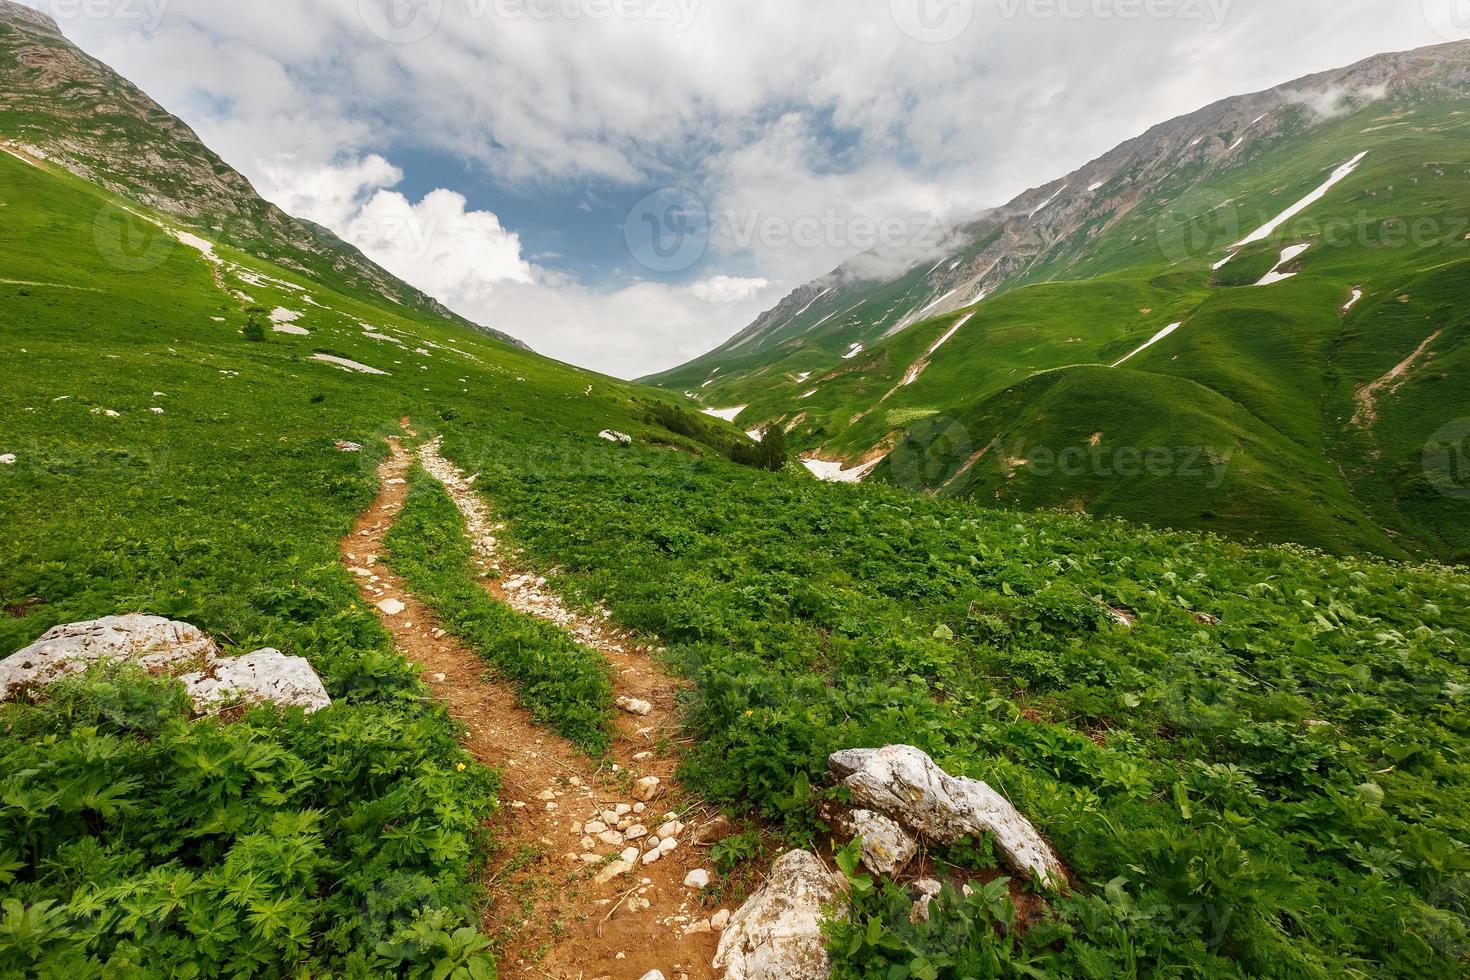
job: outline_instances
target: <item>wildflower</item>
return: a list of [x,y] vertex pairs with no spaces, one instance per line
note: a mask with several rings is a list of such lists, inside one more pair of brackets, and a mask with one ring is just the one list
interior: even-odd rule
[[456,771],[462,772],[466,770],[466,764],[461,762],[456,765]]

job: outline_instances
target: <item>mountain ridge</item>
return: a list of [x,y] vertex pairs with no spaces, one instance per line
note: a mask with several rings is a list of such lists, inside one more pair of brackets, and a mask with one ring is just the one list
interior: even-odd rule
[[322,274],[318,260],[324,259],[341,284],[380,295],[393,303],[458,322],[518,348],[529,349],[521,340],[456,314],[442,303],[399,279],[323,226],[290,215],[260,196],[252,184],[205,145],[194,130],[105,64],[82,51],[66,37],[57,21],[46,13],[6,0],[0,0],[0,140],[27,154],[59,166],[114,193],[135,199],[213,239],[318,279]]
[[[1024,260],[1046,256],[1016,251],[1052,233],[1056,236],[1046,250],[1078,231],[1081,225],[1061,226],[1047,222],[1084,204],[1095,189],[1105,191],[1108,181],[1140,158],[1174,172],[1188,165],[1220,163],[1253,141],[1247,134],[1237,146],[1219,137],[1219,124],[1227,124],[1232,135],[1244,121],[1248,130],[1282,108],[1303,103],[1308,96],[1339,96],[1327,109],[1334,113],[1356,95],[1382,87],[1382,99],[1409,88],[1408,74],[1445,66],[1455,69],[1447,85],[1462,90],[1470,80],[1470,40],[1370,56],[1346,67],[1315,73],[1261,91],[1224,98],[1199,109],[1157,124],[1070,172],[1027,190],[1002,205],[987,209],[955,228],[953,236],[965,240],[959,247],[929,252],[927,258],[939,258],[929,275],[987,235],[1010,235],[1009,248],[987,249],[973,257],[961,274],[932,278],[926,295],[910,309],[887,322],[893,332],[918,320],[903,320],[912,314],[942,315],[1020,283],[1033,267]],[[720,355],[740,350],[765,335],[755,350],[799,336],[803,326],[812,330],[826,322],[816,318],[834,303],[815,303],[825,294],[893,280],[867,279],[852,272],[871,252],[851,259],[822,276],[797,288],[724,343],[683,365],[639,380],[668,387],[680,387],[690,366],[713,364]],[[1099,210],[1116,201],[1122,207],[1112,209],[1113,219],[1099,233],[1127,215],[1147,194],[1133,193],[1135,180],[1098,204]],[[1157,146],[1171,136],[1174,150],[1183,139],[1195,138],[1182,148],[1197,151],[1189,158],[1140,151]],[[928,259],[920,258],[908,273]]]

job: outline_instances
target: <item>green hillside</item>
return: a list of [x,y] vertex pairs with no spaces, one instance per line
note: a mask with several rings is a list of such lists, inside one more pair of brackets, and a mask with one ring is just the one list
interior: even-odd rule
[[[684,784],[750,829],[710,855],[716,895],[738,902],[775,850],[825,844],[826,753],[859,745],[915,744],[950,771],[990,781],[1054,843],[1072,875],[1066,894],[1027,881],[944,893],[928,924],[915,924],[901,883],[857,881],[851,915],[830,936],[837,977],[1457,977],[1470,950],[1470,580],[1463,569],[1250,545],[1223,537],[1054,513],[1005,512],[1069,500],[1178,525],[1304,538],[1309,530],[1340,549],[1407,552],[1402,540],[1454,540],[1439,484],[1415,483],[1413,450],[1422,422],[1457,404],[1462,268],[1442,245],[1415,251],[1391,276],[1371,248],[1305,254],[1300,277],[1265,289],[1214,285],[1200,255],[1170,274],[1113,270],[1093,283],[1042,283],[996,297],[934,354],[913,384],[899,381],[965,313],[947,313],[825,369],[793,435],[855,451],[899,432],[902,442],[878,472],[905,486],[829,486],[740,464],[749,441],[675,394],[572,370],[462,324],[342,283],[325,269],[266,260],[61,167],[0,151],[0,656],[39,638],[50,626],[134,611],[185,619],[235,654],[268,646],[309,659],[335,704],[314,714],[263,707],[197,721],[178,682],[118,667],[0,704],[0,976],[487,978],[502,950],[480,931],[499,774],[476,763],[461,731],[361,596],[339,547],[377,491],[387,438],[436,437],[505,524],[502,534],[574,606],[606,617],[663,649],[686,683],[678,730],[658,736],[680,753]],[[438,485],[411,473],[408,505],[387,541],[391,562],[539,721],[606,763],[608,663],[562,631],[487,600],[459,521]],[[1035,447],[1163,445],[1234,453],[1171,457],[1168,473],[1122,460],[1075,478]],[[1373,426],[1351,426],[1357,389],[1440,333],[1431,367],[1375,401]],[[1344,189],[1370,203],[1392,177],[1371,158]],[[935,856],[985,875],[996,859],[985,840]],[[1123,368],[1106,368],[1170,321],[1186,326]],[[1369,296],[1340,321],[1333,311],[1360,282]],[[1385,508],[1403,515],[1401,542],[1380,531]]]
[[[1139,162],[1098,189],[1110,202],[1078,205],[1067,234],[1037,226],[1042,243],[991,298],[907,326],[896,316],[931,289],[929,262],[891,283],[844,283],[840,304],[859,303],[812,330],[788,324],[781,339],[726,348],[653,381],[718,407],[747,405],[736,421],[744,429],[779,422],[796,448],[852,465],[895,450],[874,477],[1022,509],[1058,507],[1263,541],[1292,541],[1336,551],[1463,560],[1470,552],[1470,516],[1453,498],[1435,491],[1419,460],[1435,433],[1464,415],[1462,361],[1467,324],[1461,294],[1470,254],[1470,91],[1437,75],[1407,73],[1401,91],[1324,121],[1290,103],[1267,115],[1272,130],[1243,140],[1240,150],[1155,173]],[[1217,493],[1201,493],[1192,481],[1096,461],[1117,454],[1228,458]],[[1357,167],[1284,224],[1248,245],[1235,246],[1303,200],[1361,154]],[[1077,457],[1089,457],[1085,475],[1008,465],[1007,459]],[[1400,381],[1369,389],[1433,337]],[[1281,267],[1287,279],[1256,286],[1292,246],[1307,246]],[[1109,373],[1102,372],[1175,323],[1178,330]],[[1470,50],[1459,44],[1424,54],[1460,62]],[[966,466],[970,454],[992,444],[1011,450]],[[1359,410],[1362,390],[1378,391],[1371,414]],[[1176,155],[1182,136],[1158,137]],[[958,324],[960,328],[932,354],[928,350]],[[903,458],[921,457],[929,464],[914,470]],[[947,446],[930,446],[934,432],[945,433]],[[824,310],[820,299],[801,322]]]

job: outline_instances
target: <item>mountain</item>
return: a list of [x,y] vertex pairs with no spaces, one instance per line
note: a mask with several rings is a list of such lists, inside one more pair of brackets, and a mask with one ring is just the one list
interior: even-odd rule
[[[290,216],[260,197],[247,180],[218,157],[188,127],[122,77],[69,43],[50,16],[8,0],[0,0],[0,135],[12,151],[56,163],[88,181],[149,206],[205,236],[337,287],[382,297],[407,308],[467,323],[434,299],[393,276],[323,227]],[[474,325],[500,341],[523,347],[523,343],[501,332]]]
[[[163,114],[122,132],[102,113],[94,133],[34,96],[26,75],[4,98],[44,107],[17,147],[0,156],[0,677],[0,977],[277,977],[710,976],[720,933],[762,918],[730,914],[761,893],[776,853],[818,845],[855,878],[828,934],[835,976],[1409,978],[1462,976],[1470,940],[1470,775],[1466,763],[1470,577],[1461,569],[1259,546],[1074,514],[1016,512],[895,486],[831,486],[792,466],[765,472],[743,434],[678,394],[602,377],[505,344],[455,319],[384,296],[334,248],[314,252],[228,177],[218,199],[268,235],[248,250],[231,223],[192,222],[162,190],[202,158],[194,137]],[[966,426],[1064,426],[1077,413],[1214,441],[1228,422],[1257,458],[1307,437],[1313,421],[1288,382],[1327,343],[1345,379],[1411,339],[1402,369],[1352,403],[1389,456],[1422,398],[1463,413],[1463,385],[1429,383],[1465,284],[1426,269],[1406,285],[1362,277],[1372,263],[1346,248],[1328,264],[1306,251],[1298,277],[1257,291],[1208,283],[1214,252],[1166,274],[1143,271],[1015,289],[986,303],[932,354],[966,311],[920,322],[852,359],[854,378],[824,383],[857,399],[882,371],[931,362],[909,389],[948,376],[952,402],[1039,357],[1056,323],[1121,359],[1190,301],[1208,309],[1124,366],[1034,371],[977,405]],[[922,747],[945,772],[990,786],[1065,864],[1066,889],[1031,881],[988,833],[931,847],[908,868],[944,883],[921,921],[906,875],[855,875],[861,842],[828,831],[854,800],[828,767],[835,751],[885,745]],[[255,665],[293,664],[272,698],[311,678],[314,710],[233,700],[202,714],[152,645],[149,665],[112,660],[51,685],[8,683],[55,656],[53,628],[110,618],[82,637],[108,638],[130,613],[172,621],[196,692]],[[1351,138],[1324,130],[1322,147],[1281,159],[1266,204],[1341,166]],[[1367,158],[1338,184],[1372,207],[1384,173],[1464,147],[1426,134],[1394,162]],[[1452,168],[1440,165],[1390,202],[1438,214]],[[1345,335],[1334,307],[1352,281],[1384,312]],[[1246,280],[1276,260],[1271,241],[1222,267],[1222,278]],[[1217,372],[1201,381],[1180,374],[1170,344],[1189,340]],[[930,442],[935,467],[974,452],[952,431]],[[1256,321],[1295,361],[1265,358],[1245,334]],[[1237,360],[1268,373],[1254,389],[1225,370]],[[1249,300],[1307,284],[1294,306]],[[80,142],[89,157],[60,166],[57,147]],[[993,342],[997,364],[970,357],[974,337]],[[1458,134],[1456,110],[1434,109],[1436,125]],[[1289,433],[1264,427],[1258,411],[1294,421]],[[1018,485],[1041,458],[1013,461]],[[882,409],[915,413],[900,391]],[[1293,479],[1299,455],[1270,461]]]
[[1457,558],[1470,553],[1470,520],[1438,487],[1455,476],[1420,463],[1437,432],[1463,414],[1448,393],[1464,385],[1466,318],[1458,298],[1470,251],[1462,216],[1470,212],[1470,43],[1457,43],[1380,57],[1214,105],[1156,127],[1077,170],[955,229],[940,249],[907,258],[893,274],[894,256],[869,253],[804,286],[714,352],[646,381],[688,394],[711,408],[744,407],[735,417],[744,430],[780,423],[814,469],[852,479],[864,476],[1018,508],[1061,507],[1269,541],[1295,541],[1331,549]]

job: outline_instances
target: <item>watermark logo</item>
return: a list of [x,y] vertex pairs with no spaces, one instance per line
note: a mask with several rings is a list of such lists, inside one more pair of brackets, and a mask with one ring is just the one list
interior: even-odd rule
[[437,28],[443,15],[444,0],[359,0],[359,14],[364,25],[374,34],[386,42],[397,44],[415,43],[429,37]]
[[682,188],[664,188],[646,195],[631,209],[624,223],[625,240],[630,253],[639,264],[652,272],[673,273],[690,269],[702,259],[709,247],[710,221],[708,210],[703,200],[692,191]]
[[171,0],[44,0],[37,8],[59,22],[82,20],[105,20],[140,25],[145,32],[153,32],[160,26]]
[[889,456],[891,478],[895,484],[913,490],[932,488],[945,482],[957,468],[969,459],[973,450],[973,441],[970,433],[964,425],[950,417],[941,415],[925,419],[915,425]]
[[1421,9],[1426,22],[1434,32],[1447,41],[1463,40],[1470,36],[1470,0],[1421,0]]
[[94,241],[99,253],[108,265],[126,272],[145,272],[154,270],[166,261],[177,243],[173,237],[156,224],[133,213],[120,205],[109,203],[100,209],[94,221]]
[[1155,237],[1163,256],[1173,263],[1211,255],[1238,242],[1243,235],[1241,215],[1233,200],[1220,191],[1209,187],[1199,187],[1190,190],[1166,206],[1155,221]]
[[975,0],[891,0],[891,12],[894,23],[906,35],[917,42],[929,44],[943,44],[957,39],[968,29],[974,18],[976,5]]
[[1454,500],[1470,500],[1470,418],[1461,418],[1446,425],[1436,432],[1425,445],[1422,458],[1424,471],[1431,485],[1441,494]]

